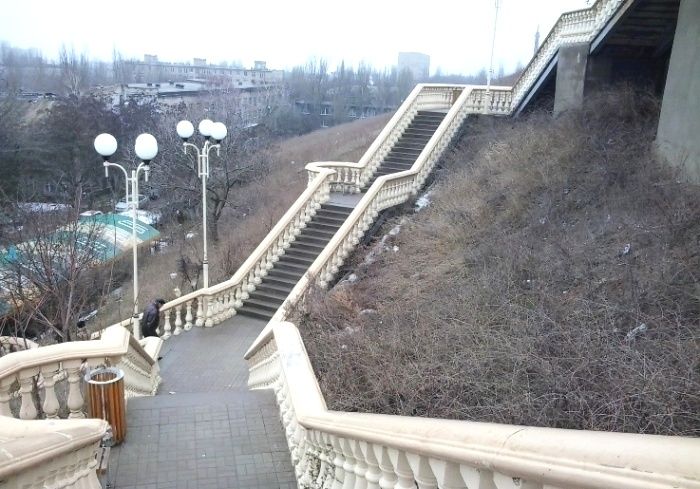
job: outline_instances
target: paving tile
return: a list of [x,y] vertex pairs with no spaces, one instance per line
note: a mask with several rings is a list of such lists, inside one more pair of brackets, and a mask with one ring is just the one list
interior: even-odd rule
[[158,489],[249,488],[271,489],[296,488],[296,483],[273,391],[247,391],[248,370],[242,355],[264,326],[264,322],[237,316],[232,320],[212,328],[196,328],[166,341],[162,353],[164,357],[160,364],[163,383],[157,396],[129,399],[127,410],[127,436],[124,444],[112,450],[108,479],[114,489],[127,489],[133,487]]

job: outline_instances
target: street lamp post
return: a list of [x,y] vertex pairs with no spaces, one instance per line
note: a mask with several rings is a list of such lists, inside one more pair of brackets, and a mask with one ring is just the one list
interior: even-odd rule
[[111,134],[103,133],[96,137],[94,143],[95,150],[103,157],[103,165],[105,169],[105,177],[109,177],[109,167],[117,167],[124,173],[126,184],[126,202],[132,211],[132,238],[133,260],[133,314],[132,318],[133,334],[136,339],[141,339],[141,332],[138,317],[139,313],[138,296],[138,275],[136,229],[137,211],[139,204],[139,175],[143,170],[145,182],[148,182],[150,170],[150,161],[157,155],[158,149],[157,142],[153,136],[145,133],[138,136],[135,142],[135,152],[141,161],[136,169],[131,169],[131,177],[124,166],[107,161],[117,150],[117,141]]
[[187,141],[194,133],[194,127],[190,121],[184,120],[179,122],[176,127],[177,134],[183,141],[183,149],[186,155],[188,148],[192,148],[197,156],[198,168],[198,175],[202,180],[203,233],[203,288],[209,288],[208,262],[207,241],[207,193],[206,182],[209,175],[209,154],[212,149],[216,149],[218,157],[220,154],[220,142],[227,136],[227,128],[222,122],[213,122],[208,119],[204,119],[198,125],[199,132],[205,139],[204,145],[200,148]]

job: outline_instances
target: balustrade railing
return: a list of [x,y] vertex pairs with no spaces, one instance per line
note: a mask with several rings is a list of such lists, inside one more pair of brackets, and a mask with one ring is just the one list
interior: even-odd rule
[[8,489],[71,489],[97,489],[101,488],[96,471],[96,454],[100,442],[108,427],[107,422],[96,419],[74,420],[62,420],[58,422],[52,420],[26,421],[0,417],[0,487]]
[[510,111],[516,110],[521,102],[525,98],[547,66],[557,53],[561,45],[570,44],[585,43],[590,42],[613,16],[621,6],[635,0],[599,0],[589,8],[570,12],[562,14],[537,51],[515,84],[512,89],[512,100],[510,104]]
[[85,418],[85,407],[83,379],[88,369],[106,365],[117,366],[124,371],[125,392],[127,397],[154,395],[161,380],[157,362],[151,355],[156,357],[162,342],[157,338],[146,338],[144,347],[123,327],[116,325],[106,329],[99,340],[71,342],[17,352],[0,358],[0,416],[16,417],[24,420],[68,418]]
[[292,323],[275,323],[255,349],[246,355],[250,365],[250,387],[255,388],[273,388],[281,411],[281,416],[299,487],[342,489],[362,488],[487,489],[625,488],[629,489],[700,488],[700,440],[693,438],[568,430],[473,422],[332,411],[328,410],[298,331]]
[[357,163],[349,162],[316,162],[307,164],[306,168],[311,182],[321,169],[334,169],[337,173],[331,183],[331,190],[349,193],[359,193],[361,188],[370,180],[383,160],[389,153],[418,112],[422,110],[431,111],[448,110],[465,87],[461,85],[425,84],[419,84],[414,89]]

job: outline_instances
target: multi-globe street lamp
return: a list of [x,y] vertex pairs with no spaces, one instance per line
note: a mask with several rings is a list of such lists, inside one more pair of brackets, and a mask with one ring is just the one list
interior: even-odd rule
[[198,125],[199,133],[203,136],[205,140],[201,148],[187,141],[194,135],[194,126],[190,121],[184,120],[180,121],[176,127],[177,134],[183,141],[183,149],[186,155],[189,148],[192,148],[197,156],[198,170],[198,175],[202,180],[203,233],[203,285],[205,289],[209,287],[208,265],[207,242],[207,192],[206,181],[209,176],[209,154],[212,149],[216,149],[218,157],[220,154],[220,142],[227,136],[227,128],[222,122],[213,122],[208,119],[204,119]]
[[136,230],[137,211],[139,204],[139,186],[138,182],[140,173],[144,173],[144,181],[148,182],[151,161],[158,153],[157,141],[152,135],[145,133],[138,136],[135,142],[135,152],[141,161],[136,169],[132,169],[130,177],[126,168],[119,164],[108,161],[117,149],[117,141],[111,134],[103,133],[95,138],[94,145],[95,149],[103,158],[103,165],[105,169],[105,177],[109,177],[109,167],[117,167],[123,172],[126,180],[126,202],[132,213],[132,237],[133,259],[133,315],[132,319],[133,333],[136,339],[141,339],[141,332],[138,317],[139,313],[138,298],[138,274]]

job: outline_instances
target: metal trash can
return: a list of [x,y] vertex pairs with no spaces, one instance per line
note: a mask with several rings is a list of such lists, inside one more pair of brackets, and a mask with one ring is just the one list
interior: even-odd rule
[[112,445],[119,444],[124,440],[126,432],[126,413],[124,387],[124,372],[120,369],[113,367],[96,368],[84,376],[87,384],[88,412],[90,417],[104,419],[110,424],[112,435]]

